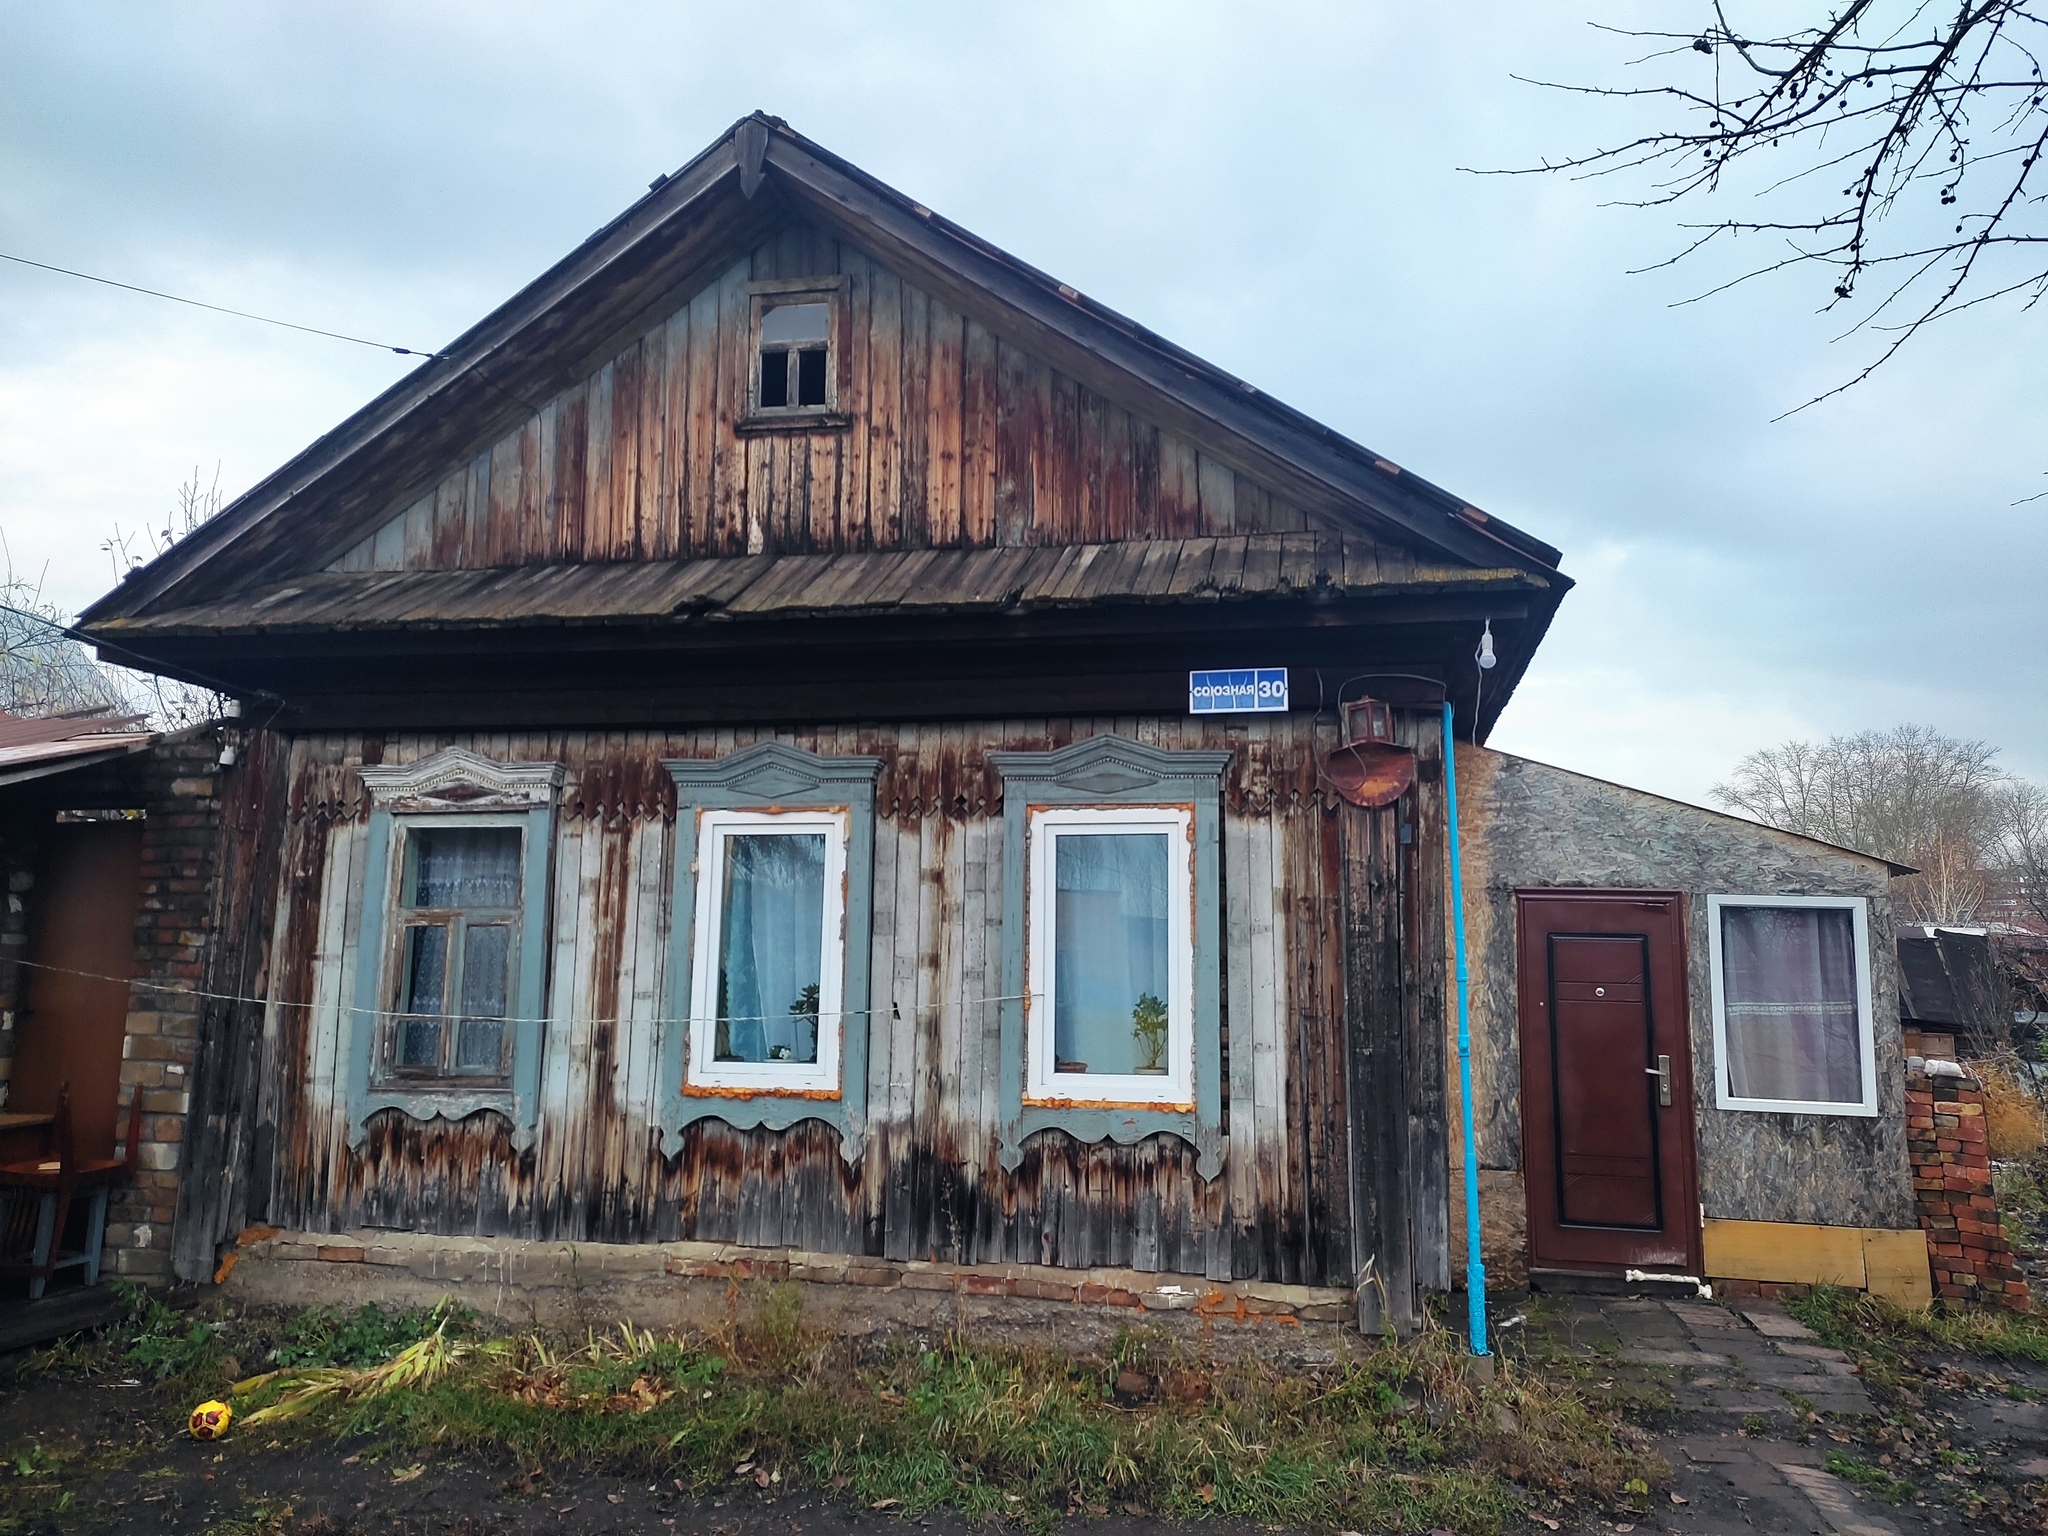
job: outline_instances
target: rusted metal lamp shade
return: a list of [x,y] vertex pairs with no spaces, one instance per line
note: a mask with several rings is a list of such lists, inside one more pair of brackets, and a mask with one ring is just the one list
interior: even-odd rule
[[1361,699],[1344,704],[1341,711],[1343,744],[1329,755],[1324,773],[1340,796],[1350,803],[1363,808],[1380,808],[1394,803],[1416,780],[1416,757],[1413,750],[1394,744],[1391,706],[1381,700]]

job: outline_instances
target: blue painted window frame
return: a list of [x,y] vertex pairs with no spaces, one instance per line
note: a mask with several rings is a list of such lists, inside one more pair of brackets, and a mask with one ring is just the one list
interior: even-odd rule
[[[1000,1162],[1013,1172],[1022,1164],[1025,1140],[1045,1130],[1057,1130],[1083,1143],[1110,1141],[1128,1145],[1161,1133],[1177,1136],[1196,1149],[1198,1175],[1212,1180],[1221,1174],[1227,1147],[1221,1097],[1221,784],[1234,755],[1226,751],[1170,752],[1122,738],[1101,735],[1054,752],[991,752],[988,758],[1003,778],[1005,818],[1002,949]],[[1028,1033],[1026,1015],[1030,815],[1039,808],[1086,806],[1130,808],[1192,806],[1194,814],[1193,1032],[1195,1101],[1192,1111],[1159,1107],[1069,1107],[1027,1103],[1024,1092]]]
[[[359,771],[372,803],[361,886],[354,1005],[350,1022],[347,1105],[350,1145],[362,1147],[371,1115],[394,1108],[422,1122],[441,1117],[454,1122],[486,1110],[505,1116],[511,1123],[515,1147],[530,1148],[536,1133],[547,1006],[546,980],[556,802],[566,773],[561,763],[502,763],[453,747],[410,766],[367,766]],[[505,1083],[479,1087],[455,1078],[432,1084],[383,1081],[377,1075],[396,992],[393,913],[399,900],[402,839],[414,828],[513,825],[521,827],[521,910],[517,971],[508,1022],[513,1040],[510,1072]]]
[[[864,1154],[866,1125],[876,784],[883,764],[879,756],[824,757],[784,743],[767,741],[716,759],[663,760],[676,786],[677,803],[665,1016],[660,1048],[662,1150],[667,1157],[679,1152],[685,1127],[700,1119],[717,1118],[738,1129],[784,1130],[804,1120],[819,1120],[839,1130],[843,1157],[852,1164]],[[833,811],[846,815],[846,831],[838,1091],[828,1096],[816,1090],[691,1087],[688,1081],[701,812],[733,810],[796,812]]]

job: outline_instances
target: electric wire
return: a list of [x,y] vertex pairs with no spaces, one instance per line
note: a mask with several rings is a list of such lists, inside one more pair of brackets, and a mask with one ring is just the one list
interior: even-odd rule
[[[77,643],[115,652],[132,658],[153,672],[158,664],[154,659],[99,635],[86,633],[40,614],[0,602],[0,612],[42,624],[61,636]],[[280,709],[287,703],[281,696],[268,690],[228,682],[189,668],[188,675],[202,686],[237,697],[251,697],[276,704]]]
[[[0,958],[0,967],[11,965],[54,974],[142,989],[155,994],[264,1007],[292,1008],[378,1019],[421,1019],[513,1025],[690,1025],[721,1022],[735,1023],[784,1021],[812,1015],[712,1015],[583,1017],[578,1015],[482,1016],[369,1008],[336,1000],[311,1002],[221,992],[65,967],[19,958]],[[908,1012],[923,1013],[938,1011],[950,1006],[965,1009],[992,1004],[1027,1001],[1040,993],[994,995],[910,1005]],[[834,1010],[830,1018],[848,1019],[901,1014],[906,1011],[900,1002],[882,1007]]]
[[235,309],[0,252],[0,259],[33,268],[219,313],[402,355],[437,360],[443,355],[436,351],[395,345]]

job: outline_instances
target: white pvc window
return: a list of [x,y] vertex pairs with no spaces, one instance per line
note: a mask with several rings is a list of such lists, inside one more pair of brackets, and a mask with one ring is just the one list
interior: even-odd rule
[[1867,904],[1864,898],[1710,895],[1707,900],[1718,1106],[1725,1109],[1869,1116],[1877,1114]]
[[1027,1100],[1041,1103],[1183,1108],[1193,1104],[1192,812],[1184,807],[1034,808],[1028,814]]
[[842,811],[700,811],[688,1079],[691,1086],[761,1092],[825,1093],[838,1091],[842,997],[847,816]]

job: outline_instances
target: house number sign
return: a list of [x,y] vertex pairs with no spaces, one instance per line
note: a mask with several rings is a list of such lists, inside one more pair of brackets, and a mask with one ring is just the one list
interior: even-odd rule
[[1190,672],[1189,714],[1284,712],[1288,709],[1288,673],[1285,667],[1198,671]]

